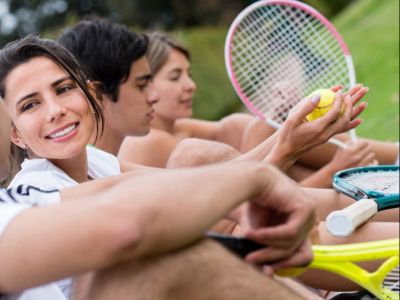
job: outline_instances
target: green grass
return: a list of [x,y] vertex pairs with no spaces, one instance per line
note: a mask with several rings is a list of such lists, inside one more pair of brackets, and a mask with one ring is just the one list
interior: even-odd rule
[[241,102],[236,96],[226,72],[224,61],[224,42],[228,27],[214,27],[210,28],[201,28],[190,30],[179,31],[176,36],[186,44],[191,51],[192,59],[192,75],[197,85],[197,92],[195,98],[194,107],[195,117],[213,120],[219,119],[223,116],[241,108]]
[[[359,0],[349,7],[340,15],[335,18],[333,22],[347,43],[353,56],[358,81],[371,88],[366,98],[369,104],[367,111],[363,113],[364,122],[356,131],[362,136],[384,140],[399,140],[399,0],[378,1],[374,0]],[[192,62],[193,76],[198,86],[198,90],[194,105],[195,117],[213,120],[218,119],[227,114],[242,109],[241,103],[235,94],[227,76],[224,63],[223,50],[225,38],[228,26],[224,27],[201,28],[176,32],[178,37],[183,40],[192,52]]]
[[399,140],[399,0],[393,0],[377,1],[373,0],[365,0],[357,2],[332,21],[345,40],[352,54],[355,66],[357,81],[369,86],[370,90],[366,97],[368,108],[361,116],[366,120],[357,131],[360,135],[383,140]]

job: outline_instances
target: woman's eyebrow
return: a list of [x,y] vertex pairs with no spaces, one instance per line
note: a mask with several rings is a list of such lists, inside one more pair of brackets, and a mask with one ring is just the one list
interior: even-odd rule
[[51,84],[53,88],[54,87],[58,85],[64,81],[67,80],[72,80],[71,76],[66,76],[64,77],[59,79],[55,81]]
[[17,106],[22,102],[25,100],[35,96],[39,93],[35,92],[33,93],[31,93],[25,96],[24,96],[17,101],[16,106]]
[[[25,100],[35,96],[38,95],[38,92],[34,92],[32,93],[31,93],[22,97],[17,101],[16,106],[17,106],[22,102]],[[72,79],[71,76],[65,76],[55,81],[50,85],[53,87],[54,87],[58,85],[63,82],[63,81]]]

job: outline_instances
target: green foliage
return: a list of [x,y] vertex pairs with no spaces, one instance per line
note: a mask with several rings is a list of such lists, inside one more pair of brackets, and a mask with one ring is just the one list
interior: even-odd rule
[[399,0],[393,0],[378,1],[372,0],[363,0],[355,3],[338,16],[333,22],[345,40],[352,54],[355,66],[357,81],[369,87],[370,91],[367,95],[368,107],[362,116],[365,121],[357,130],[360,135],[386,140],[399,140]]
[[[399,0],[393,0],[377,1],[373,0],[359,0],[350,5],[332,21],[343,36],[351,51],[355,65],[357,80],[371,89],[366,97],[369,106],[366,112],[361,116],[365,121],[357,131],[362,136],[384,140],[399,140],[399,134]],[[244,109],[240,101],[235,94],[227,76],[224,63],[223,50],[225,38],[228,27],[212,27],[176,32],[178,38],[183,40],[192,52],[192,62],[193,76],[198,86],[198,90],[194,105],[195,117],[214,120],[232,112]]]
[[224,42],[226,33],[228,29],[227,27],[210,27],[191,30],[180,31],[176,35],[179,40],[183,40],[191,51],[192,57],[192,75],[198,87],[194,103],[195,117],[213,120],[221,118],[223,116],[241,108],[241,103],[234,91],[227,75],[224,63]]

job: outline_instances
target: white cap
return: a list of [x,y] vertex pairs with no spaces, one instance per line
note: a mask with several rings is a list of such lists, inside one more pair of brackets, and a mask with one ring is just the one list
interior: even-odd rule
[[341,237],[345,237],[351,235],[354,230],[354,225],[351,216],[349,215],[344,211],[335,211],[331,213],[327,217],[326,221],[326,225],[328,232],[334,236]]

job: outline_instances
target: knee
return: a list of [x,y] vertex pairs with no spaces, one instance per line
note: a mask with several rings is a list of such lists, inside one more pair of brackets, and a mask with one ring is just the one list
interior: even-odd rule
[[228,145],[222,143],[211,141],[193,138],[189,138],[179,142],[171,154],[169,159],[167,163],[167,168],[172,168],[187,167],[211,164],[214,163],[227,161],[239,155],[238,151],[232,147]]

